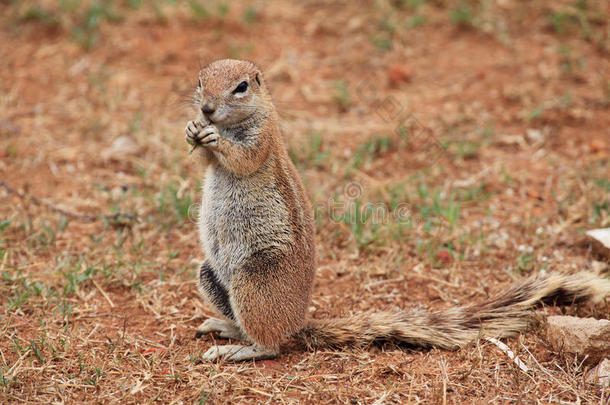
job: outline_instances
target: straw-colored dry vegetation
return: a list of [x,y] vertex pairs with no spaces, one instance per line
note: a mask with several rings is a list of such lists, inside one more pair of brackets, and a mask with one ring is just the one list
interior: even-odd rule
[[[195,272],[204,257],[198,245],[194,215],[203,171],[184,141],[183,126],[194,116],[189,100],[199,66],[219,57],[254,59],[264,70],[280,114],[287,144],[316,208],[318,270],[311,310],[314,317],[345,315],[363,310],[426,307],[438,309],[481,300],[528,275],[548,271],[576,271],[604,266],[583,241],[583,230],[610,225],[610,3],[605,0],[522,1],[514,0],[412,0],[345,2],[114,0],[14,1],[0,0],[0,403],[240,403],[250,402],[323,403],[491,402],[498,403],[607,403],[609,390],[586,383],[583,376],[590,364],[568,353],[554,351],[545,340],[543,318],[527,334],[504,341],[530,369],[525,373],[492,343],[484,340],[458,351],[410,351],[390,344],[357,349],[311,352],[289,340],[276,360],[239,364],[203,364],[199,358],[219,337],[193,340],[195,326],[212,314],[197,294]],[[568,314],[608,319],[610,303],[566,308]],[[540,314],[560,312],[549,307]]]

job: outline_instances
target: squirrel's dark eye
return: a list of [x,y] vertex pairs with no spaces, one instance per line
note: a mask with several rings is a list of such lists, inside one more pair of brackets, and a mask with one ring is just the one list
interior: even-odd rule
[[238,93],[242,93],[246,91],[248,87],[248,83],[245,81],[243,81],[234,89],[232,93],[234,94]]

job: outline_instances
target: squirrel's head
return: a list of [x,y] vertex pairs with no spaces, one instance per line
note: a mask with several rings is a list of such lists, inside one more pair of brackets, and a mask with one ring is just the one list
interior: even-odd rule
[[269,108],[270,100],[264,84],[262,74],[259,68],[251,62],[231,59],[224,59],[213,62],[201,69],[199,76],[199,80],[194,99],[195,104],[205,118],[215,125],[223,127],[238,123],[255,115],[267,112],[261,111]]

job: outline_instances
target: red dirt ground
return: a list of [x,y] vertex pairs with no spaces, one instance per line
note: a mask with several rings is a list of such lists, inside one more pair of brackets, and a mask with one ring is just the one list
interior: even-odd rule
[[[216,58],[237,57],[255,61],[263,70],[281,117],[283,132],[316,209],[318,270],[311,311],[314,317],[336,316],[374,309],[442,308],[479,301],[532,273],[608,268],[584,241],[583,230],[610,225],[610,4],[604,0],[581,2],[458,1],[270,2],[210,2],[206,18],[187,2],[154,1],[133,9],[118,1],[111,3],[112,18],[99,13],[102,2],[83,1],[70,11],[50,1],[0,1],[0,191],[0,403],[40,403],[222,403],[273,402],[299,403],[514,402],[537,403],[606,403],[609,389],[585,383],[584,374],[593,365],[569,353],[554,351],[545,339],[543,314],[528,333],[504,341],[531,369],[525,374],[494,345],[484,340],[458,351],[409,351],[393,345],[311,352],[289,340],[278,359],[246,364],[202,364],[198,359],[218,338],[193,339],[195,327],[212,313],[197,295],[195,270],[202,261],[194,219],[203,169],[188,152],[182,128],[194,116],[188,102],[200,66]],[[381,204],[387,212],[408,214],[409,223],[369,220],[358,227],[346,216],[333,219],[333,201],[352,208],[356,201],[345,193],[357,183],[359,203]],[[542,311],[608,319],[610,302]],[[423,129],[403,135],[396,131],[405,117]],[[118,211],[137,215],[138,222],[111,216]]]

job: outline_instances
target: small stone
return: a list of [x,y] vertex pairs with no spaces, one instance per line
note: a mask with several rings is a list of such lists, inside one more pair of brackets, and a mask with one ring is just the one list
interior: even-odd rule
[[394,64],[388,68],[387,72],[391,87],[392,86],[396,86],[402,82],[410,82],[412,78],[412,73],[406,66],[399,64]]
[[593,153],[597,153],[605,150],[609,146],[603,140],[595,139],[591,141],[589,145],[590,151]]
[[541,144],[545,141],[544,136],[540,130],[534,129],[527,129],[526,132],[526,137],[529,142],[533,144]]
[[446,250],[441,250],[443,251],[438,252],[435,257],[436,259],[437,260],[445,264],[447,264],[451,262],[452,261],[452,257],[450,253]]
[[117,137],[108,149],[107,147],[102,153],[102,157],[105,159],[114,159],[121,158],[128,155],[134,155],[138,153],[140,149],[139,145],[136,142],[133,137],[126,135]]
[[610,353],[610,320],[597,320],[593,318],[580,318],[569,316],[551,316],[547,318],[547,339],[556,351],[564,350],[568,352],[582,356],[588,356],[587,362],[595,362],[606,356]]
[[603,228],[601,229],[590,230],[585,233],[592,244],[595,251],[596,251],[602,256],[610,260],[610,228]]
[[588,371],[585,376],[585,381],[589,383],[607,387],[610,387],[610,359],[606,358],[600,362],[597,366]]

